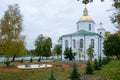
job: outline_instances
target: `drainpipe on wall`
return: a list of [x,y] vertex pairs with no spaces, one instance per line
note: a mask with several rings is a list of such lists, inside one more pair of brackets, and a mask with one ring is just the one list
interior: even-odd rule
[[71,45],[70,43],[71,46],[71,50],[72,48],[72,34],[71,37]]
[[99,36],[98,39],[98,61],[99,59],[99,53],[100,51],[99,48],[100,50],[99,45],[100,41],[99,40]]
[[84,35],[84,47],[83,45],[84,49],[84,61],[86,61],[86,37],[85,36],[87,35]]

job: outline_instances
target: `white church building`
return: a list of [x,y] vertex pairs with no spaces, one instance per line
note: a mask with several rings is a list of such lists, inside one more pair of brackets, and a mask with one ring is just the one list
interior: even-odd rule
[[93,19],[88,15],[88,11],[87,8],[84,8],[83,12],[83,16],[81,17],[80,18],[76,24],[77,25],[76,29],[77,28],[76,32],[70,34],[66,34],[62,36],[62,60],[67,60],[64,57],[64,52],[67,47],[69,48],[71,47],[73,52],[78,53],[75,56],[75,60],[84,61],[88,60],[87,50],[91,44],[92,46],[93,44],[94,52],[94,56],[93,60],[96,59],[98,59],[101,55],[101,58],[105,57],[104,53],[103,55],[103,44],[104,40],[105,30],[102,25],[102,23],[100,23],[100,25],[97,30],[97,32],[95,32],[95,23]]

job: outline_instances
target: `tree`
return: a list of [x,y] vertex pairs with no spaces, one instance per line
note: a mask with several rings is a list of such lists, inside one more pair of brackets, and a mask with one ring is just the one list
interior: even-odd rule
[[44,48],[45,54],[42,56],[47,57],[51,56],[51,51],[52,45],[52,41],[50,37],[48,37],[48,39],[47,37],[45,41]]
[[45,38],[42,34],[38,36],[35,42],[35,48],[36,46],[35,50],[35,54],[40,57],[38,58],[41,59],[42,54],[43,56],[43,52],[44,40]]
[[8,10],[6,10],[4,15],[2,19],[0,21],[0,40],[1,44],[0,42],[1,50],[3,51],[1,51],[5,56],[6,58],[13,57],[13,61],[15,57],[17,57],[21,56],[24,51],[25,51],[25,47],[24,42],[25,36],[22,36],[21,33],[22,29],[23,31],[22,24],[23,24],[22,21],[23,21],[22,16],[20,12],[19,7],[16,3],[15,5],[12,5],[8,6]]
[[93,69],[89,60],[87,61],[86,74],[93,74]]
[[62,46],[58,44],[56,45],[55,46],[53,51],[57,54],[57,56],[61,55],[62,51]]
[[116,34],[112,34],[108,39],[104,41],[104,52],[106,56],[116,56],[119,61],[120,59],[120,37]]
[[94,53],[93,46],[91,44],[87,50],[87,54],[89,57],[89,59],[91,62],[93,57],[94,59],[93,51]]
[[19,37],[19,40],[13,43],[14,46],[13,47],[14,49],[12,54],[13,58],[12,61],[14,62],[15,61],[15,57],[18,57],[23,55],[23,54],[26,50],[24,43],[24,37],[21,37],[21,40]]
[[[76,0],[78,1],[82,1],[82,3],[86,5],[87,4],[93,2],[93,0]],[[100,0],[102,2],[105,0]]]
[[116,29],[117,27],[120,32],[120,1],[118,0],[112,0],[114,1],[113,6],[116,10],[115,11],[112,17],[111,18],[112,23],[116,24]]
[[109,63],[110,62],[110,58],[108,57],[104,57],[102,63],[104,65]]
[[47,57],[51,56],[51,53],[52,41],[50,37],[45,37],[41,34],[42,35],[39,35],[35,42],[36,49],[35,50],[35,54],[40,57],[41,60],[41,56]]
[[111,33],[107,31],[105,33],[105,38],[106,40],[109,36],[110,38]]
[[48,80],[56,80],[53,74],[53,72],[52,70],[50,77],[49,76]]
[[71,48],[66,48],[64,52],[65,57],[63,58],[68,59],[70,60],[68,61],[72,61],[75,57],[75,53],[73,53]]
[[77,69],[76,63],[74,62],[73,68],[72,72],[71,72],[69,77],[70,79],[71,80],[82,80],[80,78],[80,74]]

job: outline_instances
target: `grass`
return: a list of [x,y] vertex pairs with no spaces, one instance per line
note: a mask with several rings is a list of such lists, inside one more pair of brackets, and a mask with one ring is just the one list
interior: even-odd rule
[[[48,80],[48,78],[50,75],[51,70],[47,70],[43,69],[45,70],[24,70],[21,72],[2,72],[2,74],[0,74],[2,80]],[[54,72],[54,76],[55,76],[57,80],[67,80],[67,78],[69,71],[68,70],[63,72],[64,71],[58,70]]]
[[[28,70],[22,70],[15,68],[16,65],[20,65],[21,63],[19,62],[13,62],[12,64],[11,62],[11,67],[9,68],[5,67],[4,63],[0,63],[0,67],[1,69],[0,70],[5,69],[2,71],[0,71],[0,80],[48,80],[49,76],[50,78],[51,70],[55,71],[54,72],[54,75],[57,80],[68,80],[68,76],[71,70],[72,69],[66,69],[62,68],[61,63],[57,62],[59,63],[53,62],[52,65],[53,63],[53,68],[44,69],[40,69]],[[22,63],[23,64],[27,64],[25,63],[33,64],[31,63],[27,61],[27,62]],[[14,68],[18,70],[13,70],[11,69],[15,69]],[[39,62],[35,62],[33,63],[37,63]]]
[[102,69],[103,70],[97,71],[94,73],[96,74],[94,75],[99,76],[106,79],[107,80],[120,80],[120,61],[112,61],[108,64],[103,66]]
[[[68,80],[68,75],[70,74],[71,70],[71,68],[66,68],[66,69],[61,66],[62,65],[67,63],[53,62],[51,63],[55,65],[54,66],[53,68],[43,69],[26,70],[21,70],[16,68],[16,70],[10,71],[8,70],[14,68],[15,68],[16,65],[20,65],[21,63],[19,62],[13,62],[15,63],[11,63],[11,67],[10,68],[6,68],[4,64],[2,63],[0,63],[0,70],[1,70],[1,68],[7,71],[1,71],[0,72],[0,80],[49,80],[47,79],[51,76],[50,75],[52,69],[54,71],[54,75],[56,79],[57,80]],[[102,69],[103,70],[95,71],[93,75],[86,75],[88,79],[89,80],[97,80],[97,79],[101,80],[105,79],[106,80],[120,80],[120,61],[112,61],[108,64],[103,66]],[[84,73],[85,70],[84,69],[82,70],[79,69],[80,74],[81,73]],[[70,67],[72,64],[72,62],[69,62]],[[82,63],[77,63],[78,66],[82,65],[80,64]],[[26,63],[25,62],[23,63],[22,64]]]

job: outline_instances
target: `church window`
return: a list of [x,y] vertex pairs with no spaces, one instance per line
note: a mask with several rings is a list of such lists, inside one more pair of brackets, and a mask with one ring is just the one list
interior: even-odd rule
[[89,31],[91,31],[91,24],[89,24]]
[[65,40],[65,48],[68,48],[68,40]]
[[80,39],[80,48],[83,48],[83,39]]
[[73,48],[76,48],[76,42],[74,38],[73,41]]
[[91,39],[91,44],[93,47],[94,49],[94,39]]

